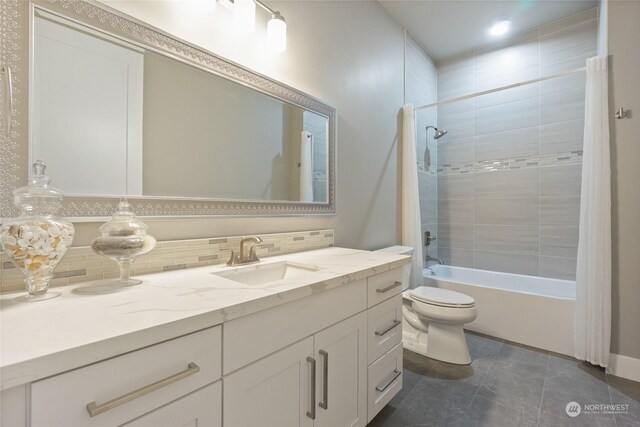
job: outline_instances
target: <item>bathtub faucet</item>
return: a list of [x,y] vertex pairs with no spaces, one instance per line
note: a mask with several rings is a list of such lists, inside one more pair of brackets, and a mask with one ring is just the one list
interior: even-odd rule
[[427,264],[429,261],[435,261],[442,265],[444,264],[443,260],[441,258],[433,257],[427,254],[426,256],[426,260]]
[[424,244],[426,249],[425,260],[428,264],[429,261],[435,261],[442,265],[444,264],[443,260],[439,258],[430,256],[428,253],[429,245],[430,247],[431,242],[436,240],[436,237],[431,235],[431,231],[425,231],[424,234]]

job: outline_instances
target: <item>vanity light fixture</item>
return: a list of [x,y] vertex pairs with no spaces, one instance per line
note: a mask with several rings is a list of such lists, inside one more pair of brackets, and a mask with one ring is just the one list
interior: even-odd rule
[[280,53],[286,50],[286,41],[287,43],[286,35],[287,25],[285,20],[279,12],[274,12],[267,25],[267,44],[270,50],[276,53]]
[[499,36],[503,35],[508,32],[511,26],[511,22],[508,20],[499,20],[492,25],[489,30],[489,33],[494,36]]
[[260,0],[218,0],[223,6],[233,11],[233,27],[236,32],[242,34],[250,34],[254,32],[255,28],[255,10],[257,5],[272,15],[267,25],[267,45],[270,50],[276,53],[280,53],[286,50],[287,39],[286,35],[287,27],[286,21],[279,11],[275,11],[269,7]]
[[256,5],[254,0],[234,0],[233,15],[233,30],[239,34],[247,35],[252,34],[255,30],[255,13]]

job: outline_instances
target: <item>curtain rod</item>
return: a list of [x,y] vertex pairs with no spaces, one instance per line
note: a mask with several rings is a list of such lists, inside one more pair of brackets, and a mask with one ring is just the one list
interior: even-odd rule
[[414,111],[434,107],[472,98],[497,92],[522,86],[569,75],[578,73],[586,70],[586,67],[558,73],[539,78],[512,84],[497,88],[483,91],[455,98],[453,98],[433,103],[420,106],[414,108]]

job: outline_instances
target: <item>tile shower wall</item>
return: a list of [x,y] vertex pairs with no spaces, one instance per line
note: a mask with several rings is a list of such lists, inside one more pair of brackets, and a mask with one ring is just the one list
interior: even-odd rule
[[[427,125],[437,125],[437,109],[424,109],[416,111],[417,142],[416,140],[422,234],[424,238],[424,232],[430,230],[435,234],[438,222],[437,213],[437,146],[433,138],[433,130],[426,131]],[[428,55],[409,34],[407,34],[405,56],[405,102],[412,103],[416,106],[436,102],[437,78],[437,73],[435,65]],[[437,240],[429,247],[429,254],[434,256],[437,252]]]
[[[449,131],[438,146],[437,215],[438,254],[449,264],[498,271],[567,279],[575,279],[578,232],[584,105],[585,74],[581,73],[440,106],[438,110],[438,126]],[[586,59],[596,54],[597,34],[597,8],[536,28],[511,40],[507,44],[472,53],[438,65],[438,99],[443,100],[582,67]]]
[[[131,274],[135,276],[225,263],[230,258],[231,250],[238,251],[241,236],[158,242],[153,251],[137,258],[132,265]],[[51,286],[62,286],[118,276],[118,265],[112,261],[94,253],[90,247],[71,247],[55,270]],[[257,250],[259,258],[303,251],[331,247],[334,243],[334,230],[329,229],[310,231],[259,235],[264,241]],[[0,293],[25,290],[21,274],[11,263],[3,252],[0,252]]]

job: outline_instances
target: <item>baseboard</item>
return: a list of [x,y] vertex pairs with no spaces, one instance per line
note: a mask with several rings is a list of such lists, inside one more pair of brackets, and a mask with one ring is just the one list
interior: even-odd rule
[[640,359],[630,357],[618,354],[611,353],[607,369],[607,373],[616,376],[640,382]]

